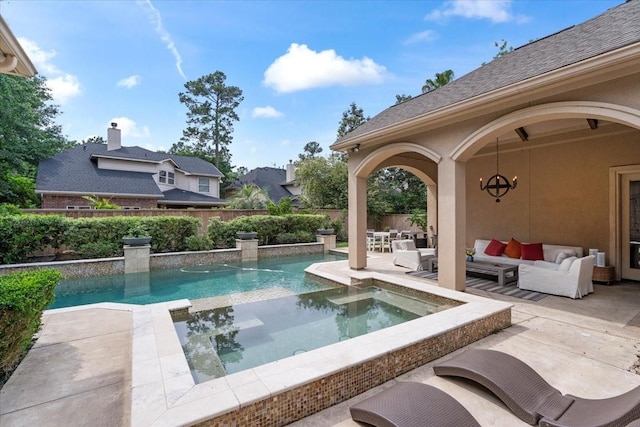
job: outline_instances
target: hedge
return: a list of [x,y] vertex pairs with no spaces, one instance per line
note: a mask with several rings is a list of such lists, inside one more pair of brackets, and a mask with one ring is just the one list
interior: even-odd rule
[[25,261],[28,254],[35,251],[44,250],[47,246],[58,247],[63,243],[63,237],[65,231],[72,220],[62,216],[56,215],[39,215],[31,214],[29,215],[18,215],[0,216],[0,251],[0,264],[7,264]]
[[21,359],[27,350],[33,336],[39,329],[42,313],[54,300],[54,289],[63,276],[56,270],[41,270],[11,274],[0,277],[0,336],[0,372],[10,371]]
[[213,217],[208,223],[207,234],[214,247],[224,248],[235,247],[235,236],[237,232],[257,232],[258,244],[263,245],[282,243],[301,243],[314,241],[317,229],[328,227],[331,223],[329,216],[322,214],[292,214],[283,216],[265,215],[241,216],[225,222]]
[[155,253],[164,252],[179,252],[187,249],[187,238],[196,235],[201,221],[195,218],[183,216],[159,216],[155,217],[124,217],[86,218],[73,220],[65,233],[64,243],[72,250],[81,254],[85,258],[123,256],[123,247],[122,238],[133,233],[134,229],[142,228],[151,238],[151,252]]

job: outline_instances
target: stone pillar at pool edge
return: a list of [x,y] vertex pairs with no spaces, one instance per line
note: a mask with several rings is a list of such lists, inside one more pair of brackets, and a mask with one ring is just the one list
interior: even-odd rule
[[150,245],[136,246],[124,245],[125,269],[125,273],[131,273],[148,272],[150,269]]
[[254,261],[258,259],[258,239],[252,239],[246,240],[236,239],[236,248],[241,250],[241,261]]
[[337,248],[336,247],[336,236],[337,235],[334,234],[330,235],[316,235],[317,241],[324,244],[324,251],[325,253],[329,252],[329,250]]

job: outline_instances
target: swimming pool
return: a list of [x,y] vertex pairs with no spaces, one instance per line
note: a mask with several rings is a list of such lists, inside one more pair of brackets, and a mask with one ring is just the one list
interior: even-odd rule
[[454,305],[423,296],[419,297],[379,286],[355,287],[340,286],[336,288],[206,310],[190,313],[188,317],[174,322],[175,327],[194,379],[198,383],[248,369],[393,326],[450,308]]
[[148,304],[183,299],[199,299],[213,296],[233,294],[276,287],[285,288],[296,294],[330,287],[305,276],[304,269],[313,263],[344,259],[344,256],[331,254],[316,254],[278,258],[264,258],[257,261],[195,266],[182,268],[151,270],[147,273],[124,274],[64,280],[56,287],[54,301],[47,309],[68,307],[103,302],[110,302],[136,304]]

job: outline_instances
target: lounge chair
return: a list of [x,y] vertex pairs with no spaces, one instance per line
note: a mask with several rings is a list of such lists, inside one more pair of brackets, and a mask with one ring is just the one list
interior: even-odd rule
[[400,382],[381,392],[350,407],[351,416],[355,421],[365,423],[377,427],[479,427],[480,425],[470,413],[455,399],[441,390],[426,384],[414,382]]
[[474,381],[485,387],[499,398],[514,414],[527,423],[546,427],[557,426],[569,427],[624,426],[640,417],[640,386],[618,396],[602,399],[586,399],[570,395],[564,395],[548,383],[531,367],[514,356],[494,350],[480,349],[470,349],[459,355],[433,365],[436,375],[459,377]]

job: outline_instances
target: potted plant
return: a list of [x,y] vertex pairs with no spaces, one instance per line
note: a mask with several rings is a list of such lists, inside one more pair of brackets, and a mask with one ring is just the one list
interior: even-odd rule
[[237,239],[244,240],[251,240],[256,238],[257,234],[257,232],[250,232],[244,231],[240,231],[236,233],[236,235]]
[[149,244],[151,240],[151,237],[146,229],[140,225],[137,225],[129,230],[128,235],[124,236],[122,240],[125,245],[134,246],[143,246]]
[[476,252],[475,248],[466,248],[465,252],[466,254],[466,261],[473,262],[474,260],[474,256]]
[[332,228],[321,228],[317,229],[317,234],[322,235],[329,235],[334,234],[334,229]]

